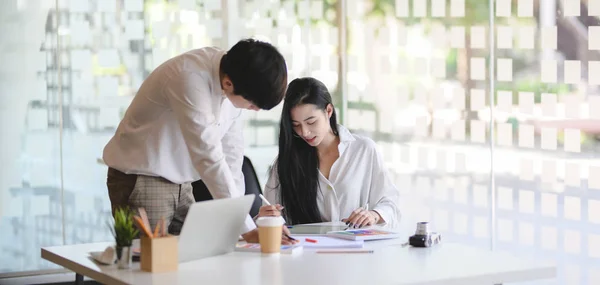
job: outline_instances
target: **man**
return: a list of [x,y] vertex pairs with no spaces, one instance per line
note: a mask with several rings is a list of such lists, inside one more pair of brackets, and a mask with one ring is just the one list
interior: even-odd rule
[[[201,178],[214,198],[238,197],[244,195],[244,181],[242,172],[243,148],[241,109],[258,110],[269,110],[282,101],[287,85],[287,68],[283,56],[270,44],[250,39],[239,42],[226,52],[213,48],[205,48],[189,51],[167,61],[155,69],[143,83],[126,112],[115,134],[104,149],[103,159],[108,166],[107,184],[113,212],[118,206],[145,207],[152,227],[162,218],[166,219],[169,233],[179,234],[190,205],[194,202],[191,183]],[[247,216],[242,237],[249,242],[258,242],[258,234],[253,220]]]

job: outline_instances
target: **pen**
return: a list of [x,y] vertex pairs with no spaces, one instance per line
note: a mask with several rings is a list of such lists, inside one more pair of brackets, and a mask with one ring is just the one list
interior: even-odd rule
[[[263,202],[267,205],[271,205],[269,201],[261,194],[259,194],[259,196]],[[283,233],[285,237],[293,241],[296,241],[296,239],[292,238],[292,237],[285,233]],[[283,220],[283,217],[282,218]],[[285,222],[285,219],[284,220]]]

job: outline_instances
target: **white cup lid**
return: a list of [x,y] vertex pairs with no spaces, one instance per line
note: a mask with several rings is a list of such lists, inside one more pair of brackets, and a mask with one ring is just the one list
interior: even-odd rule
[[285,223],[284,219],[280,216],[281,217],[259,217],[256,221],[257,226],[262,227],[272,227],[281,226]]

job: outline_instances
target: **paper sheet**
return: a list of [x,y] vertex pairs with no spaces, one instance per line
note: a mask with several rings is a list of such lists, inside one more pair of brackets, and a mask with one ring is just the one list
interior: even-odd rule
[[600,16],[600,0],[588,0],[588,15],[591,16]]
[[[452,98],[453,102],[452,106],[455,110],[460,111],[464,110],[465,108],[465,90],[462,88],[458,87],[453,89],[452,94]],[[598,100],[599,104],[600,107],[600,100]]]
[[558,1],[563,1],[563,16],[567,17],[576,16],[580,16],[580,0],[560,0]]
[[471,123],[471,141],[477,143],[485,143],[486,141],[486,131],[485,122],[476,120],[472,120]]
[[580,221],[581,219],[581,201],[579,197],[565,196],[564,199],[564,217],[567,219],[571,220]]
[[557,169],[556,162],[551,160],[544,160],[542,163],[541,177],[541,181],[544,183],[552,184],[552,185],[556,183],[557,179]]
[[557,129],[555,128],[542,128],[541,131],[541,148],[547,150],[556,150],[557,148]]
[[533,148],[534,146],[534,127],[530,125],[520,125],[519,128],[519,138],[518,136],[519,143],[519,147],[529,148]]
[[519,178],[522,180],[529,181],[533,181],[534,179],[533,165],[533,161],[530,159],[521,159],[520,163],[519,172]]
[[558,245],[557,237],[558,237],[557,229],[555,227],[543,226],[541,228],[541,236],[545,238],[541,238],[541,245],[542,249],[549,250],[556,250]]
[[497,91],[497,106],[498,110],[505,112],[512,112],[513,104],[512,100],[513,92],[511,91]]
[[513,193],[513,189],[499,186],[497,189],[498,195],[497,205],[499,209],[508,210],[512,210],[513,208],[513,200],[514,202]]
[[600,166],[591,166],[589,167],[588,180],[588,188],[600,190]]
[[486,78],[486,67],[485,60],[486,59],[482,58],[473,57],[470,61],[471,67],[471,71],[470,78],[473,80],[485,80]]
[[519,92],[519,108],[521,112],[528,114],[533,114],[534,98],[534,93],[532,92]]
[[556,94],[548,93],[542,93],[541,96],[542,112],[543,116],[556,116],[557,100],[557,96]]
[[[588,74],[600,74],[600,61],[590,61],[592,60],[588,61]],[[600,76],[588,76],[589,85],[600,85]]]
[[565,129],[564,132],[564,147],[565,151],[570,152],[580,152],[581,142],[581,134],[580,130],[576,129]]
[[579,164],[575,163],[566,163],[565,170],[565,184],[568,186],[577,187],[581,187],[581,177],[580,168]]
[[[306,249],[320,249],[343,248],[362,248],[364,244],[364,241],[359,241],[347,240],[315,235],[297,235],[292,237],[299,240],[301,245]],[[307,242],[306,239],[318,241],[316,243],[312,242]]]
[[497,128],[497,139],[498,145],[503,146],[511,146],[512,144],[512,135],[513,133],[512,128],[512,124],[508,123],[498,123]]
[[413,16],[417,18],[422,17],[426,17],[427,15],[427,2],[429,1],[413,1]]
[[450,40],[452,49],[453,48],[464,48],[465,46],[465,28],[462,26],[452,26],[450,29],[451,40]]
[[485,90],[481,89],[471,89],[470,96],[470,110],[476,111],[485,108]]
[[396,16],[401,18],[408,17],[409,15],[409,0],[395,0],[395,8]]

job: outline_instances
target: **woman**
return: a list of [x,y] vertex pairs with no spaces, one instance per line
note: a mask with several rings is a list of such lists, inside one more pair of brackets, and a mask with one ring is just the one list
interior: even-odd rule
[[386,224],[395,226],[399,217],[399,211],[395,202],[399,199],[399,192],[393,184],[386,171],[375,143],[369,138],[352,134],[344,127],[336,123],[336,114],[330,94],[323,83],[313,78],[298,78],[289,83],[285,98],[280,125],[279,153],[265,188],[265,197],[274,206],[262,206],[258,216],[279,216],[281,210],[288,224],[300,224],[343,220],[342,221],[354,228],[377,224]]

